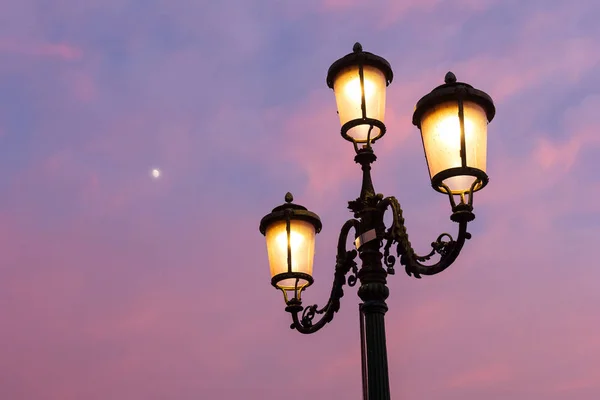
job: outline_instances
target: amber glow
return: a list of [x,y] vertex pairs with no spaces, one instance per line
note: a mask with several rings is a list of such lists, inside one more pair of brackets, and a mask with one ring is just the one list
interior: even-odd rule
[[[461,153],[461,130],[458,112],[458,104],[454,102],[447,102],[434,107],[423,116],[421,126],[422,135],[431,178],[443,170],[462,166]],[[479,105],[469,102],[464,102],[464,116],[466,163],[468,167],[476,168],[484,172],[486,171],[487,121],[485,112]],[[454,192],[463,192],[469,189],[476,178],[466,175],[459,175],[444,180],[445,184]]]
[[[314,254],[315,230],[313,225],[308,222],[297,220],[292,220],[290,224],[291,272],[301,272],[312,276],[312,269]],[[288,239],[285,221],[279,221],[269,226],[266,231],[266,235],[267,248],[270,266],[271,277],[283,273],[288,272]],[[284,289],[294,289],[296,279],[286,279],[279,282],[278,286]],[[298,286],[303,286],[307,283],[306,280],[301,279]]]
[[[345,95],[351,102],[360,104],[361,100],[362,93],[360,83],[360,78],[357,76],[346,83],[343,90]],[[365,99],[368,103],[375,93],[375,85],[370,79],[365,79],[364,83],[365,91]]]
[[[341,125],[356,119],[362,119],[362,93],[358,66],[352,66],[340,72],[336,77],[334,81],[334,91]],[[365,101],[366,117],[374,119],[383,122],[384,120],[386,88],[386,80],[384,75],[379,69],[365,65],[363,69],[365,96]],[[348,135],[353,138],[358,142],[366,142],[370,125],[359,125],[352,128],[348,131]],[[375,139],[382,134],[379,128],[374,127],[371,133],[371,139]]]

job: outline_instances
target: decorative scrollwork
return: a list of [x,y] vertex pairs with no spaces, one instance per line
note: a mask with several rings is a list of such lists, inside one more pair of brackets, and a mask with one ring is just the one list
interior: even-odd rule
[[[447,233],[440,234],[435,241],[431,243],[432,250],[428,254],[423,256],[419,256],[415,255],[416,260],[421,262],[430,260],[433,255],[438,254],[443,257],[447,255],[451,251],[452,247],[456,242],[453,240],[452,236]],[[442,240],[446,237],[449,240]]]
[[397,258],[392,255],[388,254],[384,255],[384,262],[387,268],[387,272],[390,276],[395,274],[394,264],[395,266],[396,259]]
[[354,287],[356,284],[358,280],[357,276],[358,274],[358,268],[357,263],[352,260],[356,257],[356,251],[352,251],[354,252],[351,257],[349,262],[351,262],[350,269],[350,273],[347,279],[347,283],[349,287]]
[[316,313],[317,314],[321,314],[325,311],[323,310],[325,309],[317,310],[317,305],[315,304],[316,305],[309,306],[305,308],[302,314],[302,316],[301,323],[306,326],[308,327],[312,326],[312,321],[314,318]]
[[[410,243],[404,221],[402,209],[396,198],[392,197],[383,198],[377,194],[375,207],[383,214],[387,209],[391,207],[393,220],[392,224],[383,234],[382,238],[385,242],[383,253],[383,261],[390,275],[395,274],[394,266],[397,260],[404,266],[407,274],[419,279],[423,275],[431,275],[441,272],[454,262],[465,242],[471,236],[466,230],[469,218],[458,218],[459,232],[456,240],[450,235],[446,233],[441,234],[431,245],[432,249],[427,255],[417,255]],[[357,284],[358,278],[358,269],[357,264],[354,260],[358,254],[356,250],[346,251],[346,244],[351,228],[358,232],[359,226],[359,220],[351,219],[344,224],[339,236],[335,270],[333,283],[329,300],[325,306],[320,309],[316,304],[304,308],[298,298],[288,301],[286,310],[291,313],[293,322],[290,327],[306,334],[316,332],[333,319],[334,315],[340,309],[340,299],[344,296],[343,287],[346,283],[351,287]],[[431,265],[426,265],[422,263],[428,261],[436,254],[440,256],[439,262]],[[396,244],[395,255],[391,254],[391,247]],[[321,317],[316,320],[317,314]]]
[[[456,243],[453,239],[452,236],[446,233],[443,233],[438,237],[436,241],[431,244],[433,250],[441,256],[443,257],[447,255],[451,250],[452,246]],[[446,242],[442,239],[447,236],[448,240]]]
[[[393,215],[393,220],[392,224],[386,231],[383,238],[386,242],[384,249],[383,260],[387,268],[389,274],[393,274],[396,258],[390,254],[390,250],[393,244],[396,243],[396,254],[401,264],[405,266],[405,270],[408,275],[417,278],[421,278],[421,275],[430,275],[438,273],[445,269],[454,262],[463,246],[466,239],[470,239],[471,235],[466,231],[467,221],[460,221],[458,239],[454,240],[452,236],[446,233],[441,234],[431,245],[432,249],[427,255],[418,255],[414,250],[409,239],[404,221],[402,208],[396,198],[392,197],[387,197],[381,201],[378,206],[383,213],[389,206],[392,210]],[[425,265],[421,262],[429,261],[436,253],[441,257],[439,261],[432,265]]]
[[[339,309],[339,299],[344,295],[342,287],[346,280],[345,276],[352,270],[346,281],[350,287],[356,285],[358,268],[354,259],[356,256],[356,250],[352,251],[345,251],[343,256],[339,255],[336,258],[336,272],[334,282],[334,286],[332,289],[332,295],[330,301],[323,308],[319,309],[317,304],[306,307],[303,311],[300,323],[306,327],[312,327],[315,315],[319,314],[323,314],[329,310],[336,313]],[[291,329],[295,328],[292,324]]]
[[[333,283],[330,297],[325,307],[319,308],[316,304],[303,308],[299,300],[295,298],[289,301],[286,310],[291,313],[293,322],[290,327],[306,334],[316,332],[333,319],[334,314],[339,311],[340,305],[340,299],[344,296],[343,287],[347,282],[349,286],[354,286],[357,281],[357,277],[358,269],[357,264],[354,260],[358,254],[356,250],[347,251],[346,248],[347,237],[351,228],[357,229],[358,225],[358,221],[353,219],[346,222],[342,228],[338,243],[338,252],[336,258],[336,264]],[[318,321],[314,322],[316,315],[323,315]],[[350,274],[346,282],[346,275]],[[297,316],[302,312],[301,317]]]

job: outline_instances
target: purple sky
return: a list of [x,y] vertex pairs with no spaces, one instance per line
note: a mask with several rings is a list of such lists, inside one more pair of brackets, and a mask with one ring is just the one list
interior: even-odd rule
[[[281,294],[271,287],[264,240],[258,231],[258,221],[292,191],[297,201],[320,215],[324,228],[317,241],[313,287],[304,294],[307,303],[324,303],[331,287],[337,232],[347,218],[346,201],[357,198],[360,180],[351,145],[340,137],[334,95],[324,84],[328,66],[350,51],[355,41],[389,60],[396,75],[388,91],[386,122],[389,132],[375,147],[374,183],[377,191],[400,198],[412,243],[421,254],[441,231],[455,232],[447,199],[431,189],[419,134],[410,121],[416,100],[442,82],[447,70],[492,95],[498,112],[488,131],[488,187],[476,195],[473,237],[455,264],[442,274],[417,281],[400,272],[389,279],[391,292],[387,322],[391,390],[394,399],[479,400],[597,400],[600,392],[600,271],[595,250],[600,232],[599,128],[600,90],[600,3],[596,0],[309,0],[299,1],[95,0],[4,0],[0,17],[0,286],[0,400],[361,399],[359,338],[356,289],[347,289],[340,312],[325,330],[307,337],[291,330]],[[159,180],[149,176],[153,167],[163,170]]]

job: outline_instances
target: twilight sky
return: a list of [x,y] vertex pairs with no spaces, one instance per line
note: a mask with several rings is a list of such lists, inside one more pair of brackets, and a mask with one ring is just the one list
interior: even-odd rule
[[[400,198],[413,245],[422,253],[441,231],[454,232],[447,198],[431,190],[420,137],[410,121],[416,100],[442,82],[447,70],[493,96],[498,112],[489,129],[488,186],[476,195],[473,236],[454,265],[442,274],[416,281],[400,271],[389,279],[391,292],[387,322],[391,390],[394,399],[479,400],[597,400],[600,393],[600,271],[595,250],[600,232],[599,126],[600,92],[600,3],[596,0],[310,0],[299,1],[187,0],[3,0],[0,16],[0,341],[0,400],[361,399],[357,288],[347,289],[340,312],[326,329],[308,337],[291,330],[281,294],[271,287],[264,240],[258,231],[258,221],[292,191],[297,202],[320,214],[324,228],[317,241],[313,286],[304,295],[308,304],[325,302],[331,285],[337,232],[347,218],[346,201],[358,196],[360,180],[351,145],[340,138],[334,96],[324,83],[328,66],[351,50],[355,41],[389,60],[396,75],[388,91],[386,122],[389,132],[375,147],[374,179],[376,191]],[[154,167],[162,169],[160,180],[149,176]]]

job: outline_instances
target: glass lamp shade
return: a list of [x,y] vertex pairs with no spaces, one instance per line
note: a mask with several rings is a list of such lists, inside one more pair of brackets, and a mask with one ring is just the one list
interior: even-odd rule
[[[308,286],[311,282],[308,278],[312,276],[314,254],[315,238],[316,233],[314,225],[308,222],[300,220],[291,220],[289,236],[287,230],[287,223],[285,220],[274,223],[267,227],[265,235],[271,275],[272,279],[278,276],[284,278],[276,281],[276,286],[284,290],[293,290],[297,287],[302,288]],[[288,247],[290,251],[288,261]]]
[[[379,69],[369,66],[351,66],[340,72],[334,79],[333,88],[335,96],[341,125],[346,128],[345,134],[358,143],[366,143],[378,139],[382,134],[382,127],[374,125],[371,129],[372,121],[384,122],[386,91],[387,82],[383,73]],[[361,84],[361,68],[363,77],[363,84]],[[364,99],[364,119],[363,116],[363,97]]]
[[486,172],[487,128],[487,120],[485,112],[481,106],[472,102],[464,102],[463,107],[465,163],[467,168],[463,170],[459,170],[463,165],[463,159],[461,151],[463,144],[461,122],[459,115],[459,106],[457,102],[446,102],[435,106],[424,114],[421,124],[421,130],[423,142],[431,179],[435,181],[437,175],[446,171],[455,171],[457,174],[452,174],[445,178],[441,177],[441,182],[450,189],[452,193],[463,193],[469,190],[478,177],[467,173],[477,171]]
[[488,182],[486,171],[487,141],[487,126],[495,114],[495,108],[491,99],[487,94],[463,83],[457,83],[455,76],[449,72],[446,77],[446,84],[435,89],[418,102],[412,122],[420,128],[426,158],[433,188],[443,193],[462,194],[482,189]]
[[360,44],[356,43],[351,53],[334,62],[329,69],[327,76],[327,85],[334,90],[339,118],[342,126],[341,131],[342,137],[354,143],[365,143],[369,145],[385,134],[384,118],[385,114],[386,89],[393,79],[393,74],[389,63],[384,59],[371,53],[363,52]]
[[319,217],[302,206],[292,203],[294,197],[289,193],[285,196],[286,203],[273,209],[271,213],[262,218],[260,225],[260,232],[265,235],[271,276],[271,282],[273,286],[283,291],[287,303],[288,299],[288,291],[294,292],[292,297],[299,300],[301,291],[313,283],[312,273],[314,256],[315,240],[316,234],[320,232],[321,224]]

